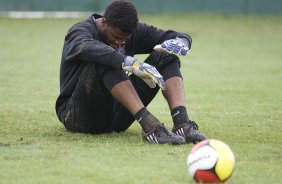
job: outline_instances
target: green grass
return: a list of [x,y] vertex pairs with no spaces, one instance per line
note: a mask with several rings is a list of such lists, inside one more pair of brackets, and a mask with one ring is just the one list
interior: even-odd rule
[[[193,183],[193,179],[187,174],[186,158],[191,149],[192,145],[173,146],[167,145],[151,145],[142,142],[139,125],[136,123],[125,132],[102,135],[75,134],[67,132],[57,119],[55,113],[54,104],[59,91],[59,70],[61,53],[64,36],[70,26],[79,19],[60,19],[16,20],[0,18],[0,25],[0,183],[147,183]],[[198,123],[202,132],[210,138],[222,140],[230,146],[236,156],[236,163],[234,172],[228,183],[256,184],[275,183],[281,183],[282,137],[282,51],[282,17],[232,17],[213,15],[181,14],[182,15],[142,16],[141,20],[165,29],[173,29],[189,33],[193,38],[193,47],[188,56],[182,59],[182,68],[185,84],[186,98],[190,117]],[[173,126],[166,103],[159,94],[149,108],[157,117],[169,127]],[[144,59],[145,55],[137,58]]]

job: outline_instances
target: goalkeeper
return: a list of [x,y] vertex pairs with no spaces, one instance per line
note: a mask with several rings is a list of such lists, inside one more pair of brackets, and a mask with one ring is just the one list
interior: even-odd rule
[[[64,125],[66,129],[72,132],[90,133],[94,134],[125,131],[136,119],[141,126],[143,139],[151,143],[168,143],[172,144],[195,143],[207,138],[198,131],[198,125],[189,119],[185,105],[185,100],[182,76],[180,72],[180,61],[177,55],[186,55],[191,46],[192,41],[190,36],[170,30],[166,31],[138,22],[138,17],[134,5],[127,1],[119,0],[111,3],[106,9],[104,15],[93,14],[87,19],[72,26],[65,37],[60,70],[60,94],[56,102],[56,112],[59,119]],[[173,131],[168,130],[155,116],[148,111],[146,107],[160,90],[168,103],[173,121]],[[138,61],[134,58],[134,54],[150,54],[144,62]]]

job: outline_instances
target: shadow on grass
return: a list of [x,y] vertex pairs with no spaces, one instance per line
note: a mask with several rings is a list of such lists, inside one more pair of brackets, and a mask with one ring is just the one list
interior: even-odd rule
[[48,131],[45,129],[38,133],[37,136],[41,139],[48,138],[46,139],[58,142],[71,142],[92,143],[99,143],[103,144],[110,143],[130,143],[128,144],[142,142],[140,130],[134,129],[135,128],[130,128],[124,132],[120,132],[118,133],[116,132],[99,134],[79,133],[75,133],[67,131],[62,125],[59,126],[54,126],[50,128],[49,126]]

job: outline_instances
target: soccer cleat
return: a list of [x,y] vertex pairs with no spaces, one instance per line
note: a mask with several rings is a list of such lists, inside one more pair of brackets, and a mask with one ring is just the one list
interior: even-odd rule
[[198,131],[198,125],[193,121],[189,120],[188,123],[183,123],[178,126],[173,128],[172,131],[174,133],[178,135],[183,137],[185,139],[186,143],[191,143],[191,142],[195,144],[203,140],[207,139],[206,136],[205,136]]
[[143,140],[151,143],[158,144],[163,144],[167,143],[172,144],[183,144],[185,143],[185,139],[181,136],[177,135],[174,133],[170,131],[162,124],[158,124],[155,128],[153,128],[150,132],[146,133],[143,131],[142,132]]

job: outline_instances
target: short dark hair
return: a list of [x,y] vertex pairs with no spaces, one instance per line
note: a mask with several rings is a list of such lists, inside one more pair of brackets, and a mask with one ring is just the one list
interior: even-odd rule
[[133,4],[128,1],[124,0],[118,0],[114,1],[110,4],[107,7],[104,14],[104,19],[105,17],[109,25],[113,27],[117,27],[122,31],[127,33],[131,33],[136,29],[138,22],[138,18],[137,11]]

